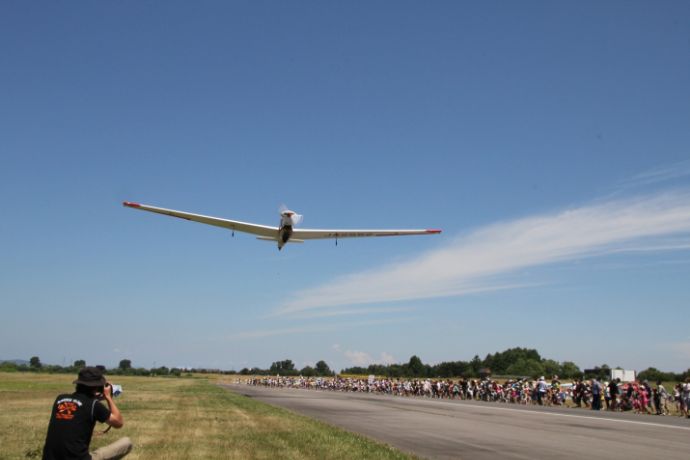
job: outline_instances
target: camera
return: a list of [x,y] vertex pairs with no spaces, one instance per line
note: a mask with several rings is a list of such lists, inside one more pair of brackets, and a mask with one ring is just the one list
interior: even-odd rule
[[121,385],[106,383],[106,387],[109,386],[111,387],[111,394],[113,398],[117,397],[121,394],[123,390]]
[[117,397],[121,394],[123,390],[121,385],[113,384],[111,384],[112,390],[112,395],[113,397]]

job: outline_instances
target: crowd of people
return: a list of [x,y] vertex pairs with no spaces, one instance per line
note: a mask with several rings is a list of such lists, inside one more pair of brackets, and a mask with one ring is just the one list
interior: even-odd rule
[[543,376],[536,380],[524,379],[508,379],[502,383],[491,379],[462,379],[458,380],[444,379],[381,379],[371,376],[365,379],[340,377],[328,378],[272,376],[248,378],[244,383],[268,387],[368,393],[406,397],[420,397],[485,401],[506,403],[589,408],[593,410],[630,411],[649,414],[666,415],[673,413],[690,418],[688,410],[690,403],[690,377],[683,383],[679,383],[669,392],[660,380],[653,386],[647,381],[637,382],[622,382],[618,379],[608,382],[601,382],[596,379],[577,379],[572,382],[562,383],[556,375],[547,381]]

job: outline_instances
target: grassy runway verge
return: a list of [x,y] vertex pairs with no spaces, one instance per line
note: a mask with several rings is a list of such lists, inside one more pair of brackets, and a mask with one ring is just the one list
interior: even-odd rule
[[[247,458],[340,459],[358,458],[377,459],[394,459],[413,458],[390,447],[290,412],[226,391],[205,378],[116,377],[113,382],[124,386],[124,394],[116,400],[125,418],[125,427],[94,438],[91,449],[110,443],[122,436],[129,436],[136,446],[127,459],[243,459]],[[1,443],[0,460],[40,458],[52,402],[57,394],[73,390],[72,380],[76,377],[68,375],[23,373],[0,373],[0,437]],[[97,425],[96,432],[102,431],[104,425]]]

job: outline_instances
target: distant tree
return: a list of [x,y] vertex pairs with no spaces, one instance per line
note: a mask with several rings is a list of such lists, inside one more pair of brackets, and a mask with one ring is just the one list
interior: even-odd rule
[[388,376],[391,377],[397,378],[409,376],[407,369],[407,365],[401,364],[392,364],[388,366]]
[[312,377],[318,375],[316,370],[312,367],[310,366],[306,366],[300,370],[300,375],[307,377]]
[[18,371],[20,366],[14,362],[10,361],[3,361],[1,362],[0,363],[0,371],[7,372],[14,372]]
[[[502,353],[496,353],[496,357],[490,353],[487,355],[482,362],[482,367],[484,368],[497,369],[498,361],[500,360],[501,354]],[[498,368],[499,370],[503,370],[499,368]]]
[[561,364],[560,372],[558,373],[559,377],[564,378],[576,378],[582,376],[582,372],[578,366],[574,362],[566,361]]
[[608,380],[611,375],[611,370],[609,366],[605,364],[601,366],[596,366],[592,369],[585,369],[583,373],[586,378],[596,378],[600,380]]
[[471,371],[473,376],[478,377],[481,369],[484,365],[482,361],[479,357],[478,355],[475,355],[471,361],[470,364]]
[[509,366],[521,359],[539,361],[541,361],[541,357],[537,350],[517,347],[508,349],[502,352],[497,352],[494,354],[488,354],[482,364],[478,366],[473,366],[473,368],[476,372],[483,367],[487,367],[491,369],[494,375],[505,375]]
[[244,367],[246,368],[241,369],[239,373],[241,375],[249,375],[250,372],[248,368]]
[[426,376],[426,369],[424,365],[419,357],[414,354],[410,359],[407,365],[408,371],[410,376],[419,377]]
[[125,372],[130,370],[132,367],[132,365],[131,360],[127,359],[124,359],[119,362],[119,366],[118,367],[120,370]]
[[676,380],[680,380],[684,381],[688,378],[690,377],[690,368],[678,375],[678,379]]
[[507,370],[507,374],[517,376],[533,377],[534,378],[538,377],[544,374],[544,368],[541,362],[531,359],[527,359],[521,358],[510,366],[509,366]]
[[469,363],[461,361],[457,361],[453,362],[443,362],[431,368],[431,375],[439,377],[449,378],[450,377],[459,377],[464,376],[470,373],[469,370],[470,368]]
[[75,360],[73,366],[75,368],[80,369],[86,366],[86,364],[85,360]]
[[42,366],[42,364],[39,357],[38,356],[34,356],[30,358],[30,362],[29,363],[31,368],[36,369],[40,369]]
[[368,373],[367,369],[362,367],[356,366],[355,367],[347,368],[341,370],[341,374],[349,374],[364,375]]
[[295,368],[294,364],[291,360],[287,359],[286,360],[273,362],[269,370],[271,374],[279,374],[286,375],[295,374]]
[[654,382],[658,381],[669,382],[681,380],[682,375],[671,372],[662,372],[655,368],[651,367],[647,369],[642,371],[637,374],[638,380],[646,380],[650,382]]
[[329,376],[333,374],[333,373],[328,365],[325,361],[321,360],[316,363],[315,367],[315,371],[317,375],[322,376]]
[[391,376],[391,367],[387,365],[381,364],[370,364],[366,370],[363,374],[368,375],[372,375]]
[[559,375],[559,379],[560,377],[561,365],[557,362],[553,360],[549,359],[545,359],[541,362],[544,369],[544,374],[549,378],[555,375]]

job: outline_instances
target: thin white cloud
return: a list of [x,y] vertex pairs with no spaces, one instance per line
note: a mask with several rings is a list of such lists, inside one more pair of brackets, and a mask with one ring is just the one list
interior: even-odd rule
[[[415,309],[412,307],[376,307],[372,308],[360,308],[344,309],[320,311],[306,311],[295,315],[295,319],[307,319],[324,318],[342,316],[355,316],[353,315],[362,316],[384,313],[393,313],[408,312]],[[272,317],[276,315],[268,315]]]
[[690,235],[690,190],[679,189],[672,191],[628,199],[611,200],[547,215],[534,216],[491,225],[451,240],[445,247],[428,252],[414,259],[336,278],[326,284],[297,292],[274,312],[278,314],[293,314],[313,310],[356,305],[462,295],[473,292],[509,287],[504,278],[500,285],[498,280],[520,269],[623,251],[682,250],[685,245],[669,245],[664,243],[665,237]]
[[368,352],[347,350],[342,353],[351,365],[363,367],[372,364],[391,364],[396,362],[393,356],[385,351],[380,353],[380,357],[377,359],[373,358]]
[[624,183],[625,186],[642,186],[671,181],[680,178],[690,175],[690,160],[686,160],[675,163],[664,165],[658,167],[633,176]]
[[383,364],[391,364],[396,363],[396,359],[390,354],[386,352],[382,352],[380,362]]
[[630,253],[637,252],[653,252],[676,251],[682,251],[690,249],[690,242],[678,241],[660,241],[646,246],[626,246],[616,249],[611,250],[610,253],[619,252],[626,252]]
[[410,318],[393,318],[389,319],[384,319],[363,321],[346,323],[324,324],[315,324],[307,326],[303,326],[287,328],[266,329],[242,331],[229,335],[225,340],[245,340],[258,339],[276,336],[289,335],[295,335],[309,333],[314,333],[351,328],[365,327],[407,322],[411,320]]
[[360,351],[352,351],[348,350],[343,353],[350,363],[356,366],[366,366],[372,363],[373,359],[368,353]]

